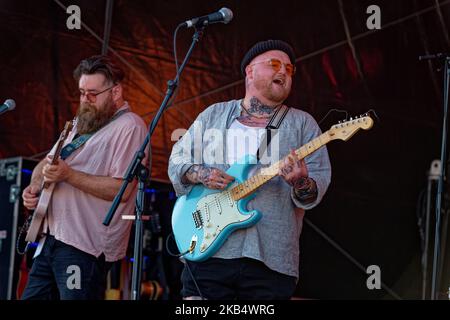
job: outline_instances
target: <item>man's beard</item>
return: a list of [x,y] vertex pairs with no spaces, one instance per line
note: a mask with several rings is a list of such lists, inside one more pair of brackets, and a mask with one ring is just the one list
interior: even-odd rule
[[80,103],[80,106],[77,112],[77,132],[80,134],[87,134],[95,132],[108,123],[116,111],[116,109],[112,100],[113,99],[107,99],[98,109],[94,106],[86,102]]

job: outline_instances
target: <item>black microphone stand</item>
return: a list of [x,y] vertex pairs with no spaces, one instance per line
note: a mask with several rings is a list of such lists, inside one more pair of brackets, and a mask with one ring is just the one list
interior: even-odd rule
[[444,187],[444,181],[446,168],[447,164],[446,160],[447,152],[447,135],[448,113],[450,70],[449,66],[450,62],[450,55],[446,55],[444,58],[444,91],[443,125],[442,131],[441,154],[441,170],[438,182],[438,186],[436,202],[436,215],[435,238],[432,283],[432,300],[438,299],[437,293],[439,289],[437,284],[438,280],[437,277],[440,254],[440,239],[441,217],[442,195]]
[[[203,31],[206,25],[196,25],[191,45],[174,79],[167,82],[168,86],[165,96],[156,115],[153,119],[149,127],[149,131],[143,143],[135,155],[127,170],[121,187],[118,193],[115,197],[111,206],[103,222],[105,226],[109,225],[120,203],[125,190],[130,182],[136,177],[138,180],[138,191],[136,199],[135,234],[134,245],[134,256],[132,282],[132,293],[131,291],[132,300],[140,300],[141,285],[142,257],[143,225],[142,213],[144,209],[144,200],[145,188],[147,180],[151,175],[151,167],[148,169],[141,163],[145,156],[145,150],[160,118],[165,110],[178,85],[181,74],[190,57],[195,46],[203,34]],[[148,158],[151,159],[151,153]]]
[[447,161],[446,163],[447,151],[447,136],[448,110],[449,94],[450,72],[450,54],[437,53],[439,54],[420,56],[418,60],[437,59],[442,60],[444,64],[444,68],[443,91],[444,95],[443,104],[443,126],[442,130],[441,153],[440,161],[441,163],[441,169],[438,181],[436,201],[435,212],[436,218],[435,229],[434,255],[433,260],[432,284],[431,295],[431,300],[438,298],[437,293],[439,289],[438,278],[438,269],[440,254],[440,231],[441,227],[442,195],[444,188],[444,182],[446,171]]

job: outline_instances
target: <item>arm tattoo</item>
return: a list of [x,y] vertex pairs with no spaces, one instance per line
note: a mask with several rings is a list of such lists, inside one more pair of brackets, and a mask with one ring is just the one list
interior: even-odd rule
[[200,167],[198,177],[199,182],[204,183],[208,180],[211,173],[212,169],[207,167]]
[[294,193],[297,199],[301,202],[305,204],[308,204],[313,202],[317,199],[318,193],[317,186],[315,182],[312,178],[301,178],[294,183]]
[[210,174],[212,170],[211,168],[205,167],[201,165],[192,165],[186,172],[181,179],[183,184],[192,184],[203,183],[206,181]]

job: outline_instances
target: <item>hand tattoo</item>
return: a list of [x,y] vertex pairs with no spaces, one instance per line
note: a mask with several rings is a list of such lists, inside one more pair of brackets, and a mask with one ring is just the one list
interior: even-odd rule
[[211,173],[212,169],[213,168],[206,167],[199,165],[192,165],[188,170],[182,178],[182,182],[186,184],[189,183],[195,184],[200,183],[204,183],[207,179]]
[[230,176],[224,172],[216,168],[213,168],[200,165],[193,165],[187,170],[185,174],[182,178],[182,182],[186,184],[196,184],[200,183],[207,187],[211,189],[224,189],[228,184],[234,180],[234,177]]

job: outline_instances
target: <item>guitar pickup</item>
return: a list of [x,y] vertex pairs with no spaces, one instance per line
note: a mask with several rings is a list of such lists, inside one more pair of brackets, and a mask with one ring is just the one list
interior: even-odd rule
[[217,197],[214,198],[214,203],[216,207],[217,212],[218,214],[222,214],[222,209],[219,201]]
[[199,229],[203,227],[203,219],[199,210],[197,210],[192,213],[194,223],[196,228]]

